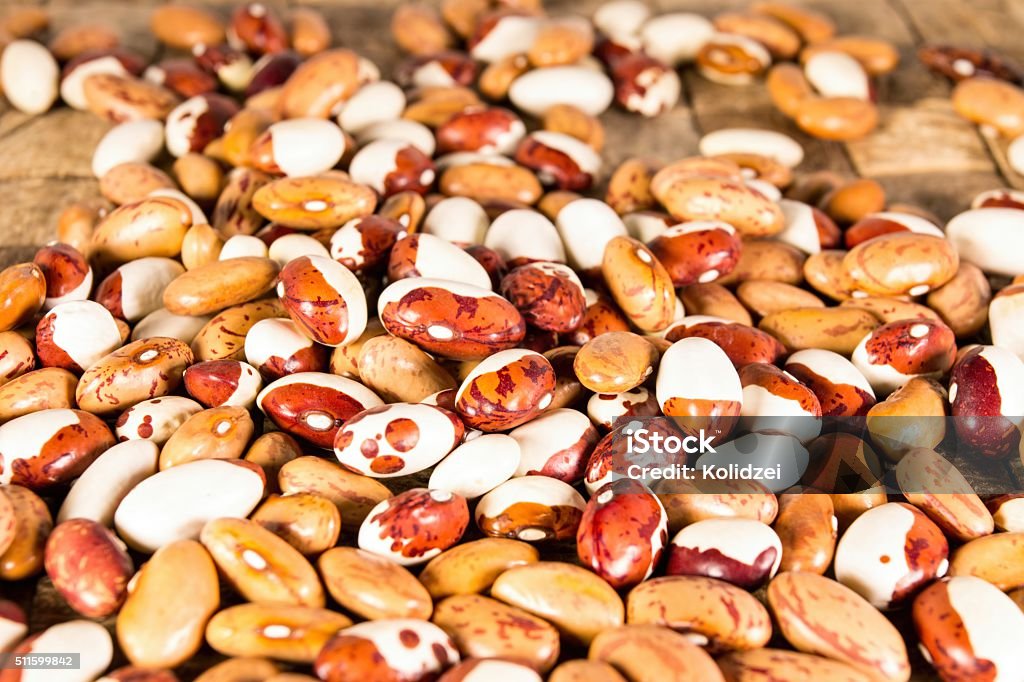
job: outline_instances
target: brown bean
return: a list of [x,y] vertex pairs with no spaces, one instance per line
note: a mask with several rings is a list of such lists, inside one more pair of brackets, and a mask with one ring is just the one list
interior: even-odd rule
[[973,122],[994,128],[1000,133],[1011,139],[1024,133],[1024,91],[1014,85],[993,79],[977,77],[963,80],[954,88],[952,96],[954,109],[962,116]]
[[[215,565],[204,548],[197,541],[183,540],[161,547],[142,567],[133,580],[129,596],[117,618],[117,636],[121,648],[132,663],[144,667],[176,667],[193,656],[203,643],[204,629],[209,618],[218,608],[220,601],[218,578]],[[173,595],[187,595],[187,598],[173,598]]]
[[746,280],[739,284],[736,293],[737,297],[749,310],[762,317],[774,313],[797,308],[812,308],[825,307],[824,303],[815,295],[791,284],[767,280]]
[[390,25],[392,37],[399,48],[408,53],[418,55],[432,55],[450,48],[454,42],[452,37],[437,11],[431,7],[408,4],[398,6],[392,15]]
[[744,242],[738,263],[728,274],[718,279],[716,283],[725,285],[752,280],[765,280],[794,285],[800,284],[803,280],[803,268],[806,257],[796,248],[784,243],[775,241],[758,240]]
[[340,630],[351,625],[351,620],[342,614],[316,607],[258,603],[248,603],[227,608],[212,616],[206,628],[206,640],[212,648],[224,655],[246,657],[265,657],[295,663],[312,663],[323,646]]
[[765,648],[751,651],[736,652],[719,659],[718,664],[728,682],[770,682],[774,680],[787,680],[787,682],[815,682],[819,680],[829,680],[833,682],[871,682],[876,679],[873,675],[841,662],[818,656],[785,650]]
[[702,646],[715,653],[737,650],[756,649],[766,645],[772,633],[770,617],[763,605],[744,590],[721,580],[699,576],[666,576],[645,581],[630,591],[627,601],[627,623],[665,626],[683,634],[693,643]]
[[1001,590],[1007,591],[1024,587],[1024,533],[997,533],[970,541],[955,551],[950,559],[949,576],[974,575],[991,583]]
[[693,315],[706,315],[720,317],[741,324],[749,326],[753,324],[750,314],[731,291],[717,283],[698,284],[683,287],[680,297],[688,314]]
[[779,513],[774,526],[783,548],[779,571],[807,571],[822,575],[831,564],[837,538],[838,524],[831,498],[827,495],[811,490],[800,490],[779,495]]
[[631,682],[653,682],[667,680],[677,680],[681,682],[724,682],[724,678],[711,657],[703,649],[692,643],[684,636],[666,628],[652,625],[628,625],[605,630],[594,639],[589,650],[589,658],[610,663]]
[[192,222],[191,210],[183,203],[170,197],[154,197],[123,205],[111,213],[97,225],[91,241],[91,252],[100,258],[115,263],[120,263],[144,257],[176,257],[181,251],[183,239]]
[[249,330],[258,322],[265,319],[288,317],[286,312],[277,298],[246,303],[228,308],[210,320],[195,337],[191,345],[198,361],[222,360],[245,361],[244,340]]
[[587,645],[604,631],[622,624],[624,617],[624,607],[621,599],[609,585],[593,573],[576,565],[559,562],[541,562],[510,568],[497,577],[491,589],[492,596],[541,617],[555,625],[567,637]]
[[377,204],[377,196],[370,187],[353,182],[344,174],[328,173],[323,175],[297,178],[285,178],[273,181],[257,190],[253,196],[253,207],[267,219],[295,229],[314,230],[340,226],[352,219],[371,214]]
[[6,485],[3,489],[10,506],[14,523],[13,536],[5,551],[0,556],[0,578],[10,581],[21,580],[32,576],[43,570],[46,544],[53,527],[52,517],[44,501],[32,491],[19,485]]
[[958,338],[971,337],[982,329],[988,320],[988,310],[992,297],[992,291],[987,278],[980,268],[970,263],[961,262],[955,276],[945,284],[929,293],[927,297],[927,305],[939,314],[943,320],[954,332]]
[[879,117],[877,107],[870,101],[848,97],[835,97],[833,98],[810,98],[801,102],[796,114],[796,122],[801,129],[814,136],[823,139],[837,141],[848,141],[860,139],[872,132],[877,126]]
[[946,414],[947,406],[946,391],[935,381],[915,376],[893,393],[884,401],[876,404],[868,412],[866,424],[874,444],[892,460],[897,461],[912,448],[936,448],[946,435]]
[[899,52],[895,45],[884,39],[869,36],[857,35],[843,35],[819,42],[806,48],[801,54],[801,61],[805,62],[820,51],[842,51],[857,60],[869,75],[874,76],[884,75],[894,70],[899,62]]
[[177,315],[206,315],[253,300],[270,290],[276,282],[278,271],[277,263],[267,258],[253,257],[242,257],[213,262],[188,271],[174,279],[164,290],[163,302],[166,309]]
[[361,83],[359,56],[347,49],[337,48],[318,53],[299,66],[286,83],[281,94],[281,112],[284,118],[299,118],[304,117],[327,118],[333,113],[336,107],[353,95]]
[[569,104],[556,104],[545,111],[542,121],[542,126],[544,130],[566,134],[583,142],[599,153],[604,146],[605,140],[604,127],[598,118],[592,116]]
[[486,538],[456,546],[442,553],[430,561],[420,574],[420,580],[435,600],[458,594],[470,594],[486,592],[503,572],[513,567],[535,563],[539,560],[539,552],[528,543],[504,538]]
[[831,350],[845,356],[851,355],[861,340],[879,325],[876,317],[867,311],[853,308],[798,308],[771,314],[762,319],[758,328],[776,337],[791,351],[813,348]]
[[160,453],[159,466],[161,470],[184,463],[201,459],[239,459],[245,451],[254,429],[254,424],[246,409],[239,407],[222,406],[201,411],[191,416],[182,423],[166,442]]
[[482,658],[502,657],[522,661],[540,672],[546,672],[554,665],[560,650],[558,631],[549,623],[521,609],[481,595],[470,594],[451,596],[438,603],[431,620],[451,636],[456,646],[463,655]]
[[611,665],[600,661],[584,660],[571,660],[563,663],[556,667],[548,678],[549,682],[627,682]]
[[76,389],[76,398],[80,408],[98,415],[105,415],[125,410],[142,401],[171,393],[180,385],[184,371],[193,361],[193,355],[189,347],[179,340],[165,337],[152,337],[130,343],[104,357],[86,370]]
[[222,572],[237,591],[250,601],[271,604],[279,604],[322,608],[325,603],[323,590],[316,572],[307,560],[287,542],[252,520],[221,518],[208,522],[202,529],[200,540]]
[[218,198],[224,178],[222,167],[212,158],[199,153],[191,152],[178,158],[174,163],[172,168],[174,176],[184,192],[193,199],[199,202],[213,202]]
[[321,496],[310,493],[297,493],[285,496],[272,495],[251,515],[251,519],[287,542],[303,554],[308,556],[321,554],[335,545],[341,530],[341,514],[331,501]]
[[0,387],[0,423],[21,416],[42,410],[60,408],[72,408],[77,406],[75,398],[75,390],[79,378],[63,368],[50,367],[33,371],[16,378]]
[[797,650],[821,655],[847,663],[877,678],[901,682],[909,680],[911,671],[904,642],[898,631],[882,614],[856,593],[837,582],[812,573],[789,572],[779,574],[769,585],[767,593],[768,603],[783,635]]
[[291,11],[291,43],[294,50],[301,55],[307,57],[317,54],[329,48],[331,41],[330,29],[323,14],[314,8],[300,7]]
[[542,193],[541,185],[534,174],[520,166],[505,166],[482,163],[471,163],[449,168],[441,175],[440,184],[441,191],[448,196],[464,196],[482,203],[490,201],[513,201],[531,205],[539,199]]
[[433,609],[430,595],[421,583],[404,567],[388,559],[366,551],[350,547],[337,547],[324,553],[318,560],[317,564],[324,583],[332,598],[349,611],[369,620],[401,618],[429,619]]
[[171,91],[157,84],[132,77],[105,73],[98,73],[86,77],[83,83],[84,94],[89,110],[101,117],[118,122],[146,119],[164,120],[179,102],[177,95]]
[[0,331],[8,331],[25,323],[41,308],[45,300],[47,286],[43,271],[34,263],[24,263],[11,266],[0,272]]
[[152,14],[150,20],[150,27],[157,39],[171,47],[183,50],[190,50],[197,45],[216,45],[225,41],[225,32],[222,22],[211,12],[197,7],[185,5],[165,5],[157,8]]
[[103,196],[115,204],[120,205],[141,201],[148,197],[151,192],[160,189],[177,189],[174,181],[161,170],[147,163],[128,162],[117,165],[105,173],[100,181],[100,191]]
[[420,402],[428,396],[440,391],[457,388],[456,382],[449,372],[430,356],[408,341],[383,333],[367,340],[358,352],[358,378],[387,402]]
[[279,473],[279,485],[284,495],[300,492],[311,492],[330,499],[338,508],[344,523],[359,524],[378,503],[391,497],[391,492],[382,484],[374,479],[351,472],[332,462],[313,456],[303,456],[289,462],[282,467]]

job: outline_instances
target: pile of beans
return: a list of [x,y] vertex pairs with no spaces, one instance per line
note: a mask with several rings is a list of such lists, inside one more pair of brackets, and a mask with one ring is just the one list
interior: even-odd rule
[[[59,679],[133,682],[274,680],[376,681],[628,682],[904,681],[933,668],[943,680],[1024,681],[1024,493],[980,497],[937,449],[954,442],[995,461],[1024,457],[1024,194],[993,188],[945,225],[923,208],[892,202],[876,181],[797,171],[803,148],[784,133],[754,129],[716,130],[669,164],[636,157],[605,169],[600,114],[612,104],[651,117],[678,103],[683,64],[716,82],[741,85],[765,76],[774,103],[803,130],[829,140],[864,136],[878,124],[872,81],[896,67],[896,49],[871,37],[839,36],[828,16],[772,0],[710,18],[680,12],[653,17],[642,2],[614,0],[588,18],[547,16],[537,0],[447,0],[399,7],[390,28],[406,58],[389,82],[372,62],[332,42],[324,17],[305,7],[284,17],[257,2],[235,8],[229,20],[185,4],[154,8],[151,27],[169,55],[151,66],[101,23],[66,28],[42,44],[48,16],[36,8],[11,11],[0,22],[0,83],[12,106],[43,114],[59,99],[114,122],[92,157],[101,197],[64,208],[54,241],[0,274],[0,578],[25,594],[55,590],[75,617],[30,634],[22,604],[0,599],[0,651],[81,654],[81,667]],[[674,481],[652,488],[615,470],[623,446],[612,425],[635,416],[666,435],[709,431],[802,452],[813,464],[799,485],[776,490],[756,481]],[[920,58],[958,83],[953,98],[958,112],[1009,137],[1024,133],[1019,71],[993,55],[935,46]],[[864,438],[842,430],[778,434],[766,426],[771,416],[866,418]],[[881,459],[895,463],[902,494],[832,486],[839,467],[870,473]]]

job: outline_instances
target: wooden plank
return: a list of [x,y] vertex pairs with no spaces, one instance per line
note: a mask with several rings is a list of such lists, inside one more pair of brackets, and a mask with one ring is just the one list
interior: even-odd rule
[[[1019,39],[1019,31],[1012,29],[1024,22],[1024,5],[1013,0],[982,0],[978,2],[963,3],[952,0],[892,0],[902,9],[926,43],[941,43],[969,47],[993,49],[1024,65],[1024,46]],[[982,139],[998,171],[1004,177],[1004,183],[1017,188],[1024,188],[1024,178],[1010,169],[1005,152],[1008,141],[982,135]]]
[[37,247],[55,238],[56,231],[56,221],[61,210],[74,201],[89,197],[98,196],[98,184],[95,180],[83,179],[71,179],[59,180],[32,178],[21,180],[0,182],[0,206],[4,207],[0,215],[0,266],[5,266],[30,258]]
[[830,170],[852,177],[856,172],[850,161],[842,144],[813,138],[800,130],[793,122],[776,109],[769,98],[766,86],[761,82],[747,86],[729,86],[712,83],[692,70],[686,70],[685,82],[693,109],[697,128],[703,134],[724,128],[739,127],[764,128],[782,132],[794,138],[804,149],[805,157],[799,171]]
[[107,23],[118,31],[125,46],[138,52],[148,59],[157,54],[158,46],[149,29],[149,19],[152,8],[157,4],[149,0],[135,1],[128,3],[111,0],[52,0],[49,6],[51,14],[51,34],[66,27],[87,23]]
[[903,174],[969,172],[993,172],[993,162],[977,134],[975,127],[954,112],[948,97],[923,98],[912,105],[881,106],[880,127],[873,134],[864,140],[848,143],[847,147],[856,168],[863,175],[873,177]]
[[0,180],[39,178],[92,177],[91,162],[94,149],[111,124],[90,113],[61,107],[44,116],[32,118],[0,140],[0,157],[4,160],[0,167]]
[[1019,30],[1013,29],[1024,24],[1024,5],[1017,0],[973,0],[967,3],[956,0],[892,0],[904,9],[926,42],[940,42],[972,47],[995,49],[1020,62],[1024,62],[1024,44],[1020,40]]
[[882,176],[877,179],[885,189],[890,203],[908,203],[927,209],[936,215],[944,223],[957,214],[970,208],[970,202],[973,197],[984,190],[998,188],[1003,184],[1001,179],[990,171],[966,173],[959,172],[949,173],[932,173],[920,175],[898,175]]

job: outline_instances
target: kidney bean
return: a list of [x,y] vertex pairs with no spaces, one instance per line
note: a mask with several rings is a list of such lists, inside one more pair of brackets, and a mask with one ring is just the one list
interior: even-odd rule
[[829,679],[838,682],[868,682],[874,678],[868,673],[859,670],[851,665],[819,656],[778,649],[764,648],[731,653],[716,660],[728,682],[760,682],[781,676],[794,682],[808,682],[819,679]]
[[241,660],[263,660],[257,657],[265,656],[295,663],[312,663],[319,652],[338,630],[351,625],[351,620],[344,615],[315,607],[261,603],[252,603],[229,607],[215,614],[206,627],[206,638],[211,647],[220,653],[245,658]]
[[551,539],[561,540],[574,536],[580,523],[585,506],[583,498],[566,483],[546,476],[525,476],[512,479],[496,487],[481,498],[476,509],[476,522],[483,532],[493,537],[508,537],[533,542]]
[[[381,502],[369,513],[359,529],[359,548],[391,559],[402,565],[418,565],[426,562],[458,542],[469,523],[469,514],[465,499],[448,491],[416,488]],[[420,536],[421,528],[430,528],[429,536]]]
[[521,609],[484,596],[473,594],[451,596],[439,602],[431,620],[451,635],[456,646],[463,655],[483,658],[504,657],[520,661],[544,673],[553,666],[560,651],[558,631],[549,623]]
[[575,373],[581,383],[589,389],[598,393],[619,393],[637,388],[653,373],[658,360],[658,352],[646,339],[630,332],[622,331],[612,331],[597,336],[584,344],[575,358],[573,365]]
[[[180,540],[160,548],[141,569],[135,578],[133,587],[117,619],[117,637],[121,648],[133,664],[145,667],[174,667],[188,659],[198,651],[203,642],[204,630],[208,620],[218,608],[220,600],[216,566],[202,545],[192,540]],[[168,599],[169,594],[188,594],[188,599]]]
[[442,408],[427,405],[394,403],[362,412],[349,419],[339,431],[334,444],[334,452],[343,466],[368,476],[384,478],[415,473],[435,465],[462,440],[464,428],[457,416]]
[[950,376],[949,395],[953,420],[959,439],[984,457],[1003,457],[1018,450],[1020,442],[1020,414],[1023,406],[1018,406],[1018,392],[1010,387],[1024,380],[1024,363],[1010,351],[997,346],[973,346],[957,359]]
[[468,426],[490,432],[509,429],[527,422],[549,407],[553,398],[554,380],[554,371],[547,359],[539,353],[518,349],[499,352],[487,358],[474,368],[460,386],[455,399],[455,409]]
[[607,662],[623,673],[628,679],[640,682],[653,682],[684,670],[687,676],[711,682],[723,682],[724,678],[709,654],[682,635],[667,628],[651,625],[632,624],[604,631],[595,638],[591,646],[590,658]]
[[949,576],[975,576],[982,579],[1003,591],[1008,591],[1024,586],[1024,572],[1021,568],[1020,556],[1024,550],[1024,533],[997,533],[972,540],[954,551],[950,561]]
[[925,584],[944,575],[948,565],[948,544],[940,529],[915,507],[901,503],[889,503],[869,510],[860,515],[843,534],[836,549],[835,568],[837,580],[860,594],[877,608],[888,609],[907,601]]
[[983,580],[969,576],[958,576],[934,583],[915,599],[913,607],[913,619],[921,644],[922,653],[930,664],[944,677],[975,674],[977,670],[984,669],[996,676],[1016,674],[1021,667],[1009,633],[1024,624],[1021,611],[997,589]]
[[61,409],[49,409],[24,415],[0,425],[0,483],[22,485],[34,490],[39,490],[69,482],[78,476],[104,451],[114,444],[114,438],[108,427],[96,416],[79,410]]
[[74,519],[58,524],[47,540],[45,556],[45,568],[56,589],[77,612],[87,617],[104,617],[118,610],[126,598],[128,581],[133,569],[132,563],[123,544],[111,531],[94,521],[83,519]]
[[767,610],[755,599],[737,587],[716,579],[693,576],[667,576],[645,581],[630,591],[626,605],[627,622],[631,624],[658,625],[671,628],[685,635],[688,640],[713,652],[756,650],[765,645],[771,636],[772,628]]
[[[64,303],[56,306],[42,318],[36,328],[36,351],[43,367],[59,367],[80,374],[108,354],[120,347],[122,342],[121,334],[114,318],[107,309],[95,302],[83,300]],[[81,333],[83,329],[89,329],[91,333],[87,335]]]
[[154,34],[161,42],[178,49],[189,50],[200,44],[215,45],[224,41],[225,33],[223,24],[217,17],[207,10],[187,5],[166,5],[155,9],[150,18],[150,27]]
[[440,671],[459,661],[459,654],[450,637],[439,627],[429,622],[411,619],[389,619],[361,623],[342,630],[329,640],[316,658],[314,669],[319,678],[328,682],[340,682],[349,679],[407,680],[421,682],[437,677]]
[[[577,533],[577,551],[581,562],[590,567],[616,589],[635,585],[650,577],[659,561],[667,539],[667,517],[658,499],[637,481],[625,479],[606,484],[594,493],[586,508]],[[628,517],[630,524],[622,523]]]
[[[378,304],[378,311],[385,328],[395,335],[413,342],[427,351],[456,359],[475,359],[516,345],[525,335],[525,324],[519,312],[504,299],[487,290],[460,283],[426,278],[407,278],[392,284],[381,293]],[[459,315],[468,304],[474,311],[474,316],[469,318]]]
[[[834,581],[811,573],[789,572],[778,575],[768,587],[768,603],[783,635],[799,651],[818,654],[846,663],[875,677],[894,680],[908,680],[911,672],[904,643],[894,626],[890,623],[866,601],[850,589]],[[837,628],[841,628],[845,636],[837,638],[833,635]],[[839,613],[846,614],[841,623],[836,619]],[[813,594],[814,600],[806,599]]]
[[912,377],[938,378],[944,375],[951,367],[956,354],[955,335],[945,324],[928,320],[903,320],[878,327],[862,339],[853,353],[852,358],[854,364],[868,380],[877,393],[884,395],[903,385]]
[[47,540],[53,528],[52,517],[44,501],[29,488],[14,484],[8,484],[3,487],[3,493],[9,503],[10,516],[4,522],[13,525],[12,536],[4,552],[0,553],[0,578],[10,581],[26,579],[42,571],[44,567],[44,559]]
[[666,570],[669,575],[700,575],[721,579],[745,589],[754,589],[770,579],[778,569],[782,556],[782,546],[776,534],[767,525],[748,519],[706,519],[686,527],[675,536],[668,548],[668,565]]
[[335,547],[322,554],[318,561],[318,567],[328,591],[336,601],[350,611],[370,620],[405,618],[429,619],[434,607],[424,586],[402,566],[388,559],[366,551],[349,547]]

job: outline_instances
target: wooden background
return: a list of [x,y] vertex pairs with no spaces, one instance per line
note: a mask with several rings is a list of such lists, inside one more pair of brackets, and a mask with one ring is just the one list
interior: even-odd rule
[[[788,133],[805,145],[806,158],[800,170],[830,169],[843,175],[873,177],[884,185],[891,201],[915,203],[946,219],[967,208],[972,197],[982,190],[1006,186],[1024,188],[1024,178],[1007,168],[1004,141],[986,139],[974,126],[955,115],[949,102],[950,87],[943,79],[930,75],[916,59],[916,49],[923,44],[941,42],[994,49],[1024,64],[1024,41],[1019,40],[1024,22],[1024,2],[1017,0],[804,0],[835,18],[841,34],[860,33],[884,37],[899,46],[902,59],[898,70],[878,82],[882,124],[870,138],[849,145],[808,139],[772,107],[763,82],[741,88],[711,84],[689,69],[683,71],[685,97],[673,111],[650,121],[612,109],[603,116],[609,138],[604,157],[609,168],[628,156],[647,155],[667,161],[696,153],[699,136],[716,129],[735,126],[768,127]],[[110,125],[92,115],[60,107],[39,118],[20,114],[0,99],[0,267],[32,257],[35,247],[52,239],[60,209],[78,199],[99,195],[90,167],[93,148]],[[329,20],[336,44],[353,48],[377,62],[386,78],[399,60],[386,27],[396,0],[263,0],[281,9],[306,4],[320,8]],[[50,8],[53,29],[84,22],[107,22],[120,30],[125,44],[156,60],[163,54],[147,29],[152,0],[46,0],[32,3]],[[17,598],[30,610],[32,631],[75,617],[45,579],[37,585],[6,586],[5,595]],[[687,10],[711,16],[720,11],[745,7],[747,0],[659,0],[650,3],[655,11]],[[551,14],[590,14],[601,0],[547,0]],[[187,680],[219,658],[206,652],[180,672]],[[226,16],[237,0],[195,0]],[[934,679],[923,670],[914,680]],[[0,12],[15,3],[0,0]]]
[[[880,80],[881,126],[869,139],[850,144],[823,142],[806,137],[772,107],[762,82],[742,88],[711,84],[689,69],[684,72],[685,98],[674,110],[651,121],[613,110],[604,115],[609,138],[605,159],[609,166],[630,155],[647,154],[668,160],[695,153],[700,135],[722,127],[741,126],[768,127],[788,132],[806,146],[805,169],[828,168],[849,176],[861,175],[881,181],[893,201],[918,203],[946,219],[966,208],[975,192],[1007,185],[1024,187],[1024,179],[1006,167],[1003,142],[985,139],[974,126],[952,113],[948,83],[928,73],[915,57],[917,46],[936,41],[994,48],[1024,64],[1024,41],[1019,40],[1024,22],[1024,2],[1009,0],[809,0],[805,3],[833,15],[841,33],[862,33],[884,37],[899,46],[903,60],[897,71]],[[60,107],[41,117],[27,117],[0,100],[0,266],[30,257],[35,246],[52,238],[58,211],[71,201],[98,193],[90,168],[92,150],[109,125],[90,114]],[[299,4],[317,5],[328,17],[336,42],[367,55],[389,75],[398,59],[386,27],[396,0],[266,0],[282,9]],[[55,29],[87,21],[107,21],[122,31],[124,42],[148,56],[159,57],[161,49],[148,32],[148,16],[155,3],[148,0],[47,0]],[[686,10],[710,15],[749,4],[746,0],[658,0],[651,3],[655,11]],[[601,0],[548,0],[550,12],[590,14]],[[227,15],[236,0],[198,0]],[[0,0],[0,11],[11,3]]]

